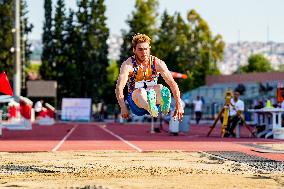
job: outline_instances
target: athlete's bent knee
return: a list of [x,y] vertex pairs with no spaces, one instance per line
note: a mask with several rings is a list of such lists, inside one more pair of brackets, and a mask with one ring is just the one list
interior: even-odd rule
[[164,86],[162,84],[158,84],[158,88],[161,90]]
[[161,90],[164,89],[162,90],[167,90],[168,92],[169,88],[165,86],[162,86]]

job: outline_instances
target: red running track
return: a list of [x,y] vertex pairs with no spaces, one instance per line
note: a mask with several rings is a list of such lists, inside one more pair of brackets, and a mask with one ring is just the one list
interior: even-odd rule
[[[58,123],[52,126],[41,126],[34,124],[32,130],[25,131],[11,130],[3,129],[3,134],[0,138],[0,151],[5,152],[38,152],[43,151],[92,150],[123,150],[144,152],[151,151],[171,150],[172,151],[189,151],[193,152],[200,151],[239,151],[271,159],[284,161],[284,154],[268,153],[258,153],[252,150],[256,149],[245,144],[276,143],[280,143],[284,141],[269,139],[250,138],[247,128],[241,128],[241,138],[220,138],[220,128],[216,127],[209,138],[206,135],[210,127],[206,126],[191,126],[189,135],[181,134],[178,136],[171,136],[168,132],[164,131],[160,133],[150,134],[150,124],[132,124],[102,123]],[[166,125],[165,130],[167,130]]]

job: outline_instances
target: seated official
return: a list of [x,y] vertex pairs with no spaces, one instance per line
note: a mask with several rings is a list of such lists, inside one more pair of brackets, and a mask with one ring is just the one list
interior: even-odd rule
[[241,119],[241,117],[240,117],[244,110],[244,103],[243,101],[239,99],[240,94],[238,91],[234,91],[233,97],[231,100],[231,104],[229,108],[229,112],[228,125],[226,129],[226,133],[225,133],[224,137],[228,137],[231,135],[235,137],[235,133],[234,131],[237,125]]

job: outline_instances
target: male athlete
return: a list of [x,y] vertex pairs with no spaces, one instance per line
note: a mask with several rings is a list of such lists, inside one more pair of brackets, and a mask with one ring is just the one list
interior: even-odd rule
[[157,84],[157,80],[160,73],[161,75],[170,88],[176,101],[176,107],[173,115],[174,119],[181,121],[184,111],[181,104],[180,93],[177,83],[174,80],[164,61],[161,60],[154,56],[150,55],[150,39],[147,35],[137,33],[132,40],[132,48],[134,55],[130,57],[122,63],[115,90],[117,99],[121,109],[121,116],[124,118],[129,118],[129,113],[124,100],[123,90],[126,84],[128,84],[128,92],[127,101],[132,112],[134,114],[139,116],[149,114],[153,117],[158,117],[159,107],[165,115],[169,112],[171,100],[171,93],[169,89],[161,84]]

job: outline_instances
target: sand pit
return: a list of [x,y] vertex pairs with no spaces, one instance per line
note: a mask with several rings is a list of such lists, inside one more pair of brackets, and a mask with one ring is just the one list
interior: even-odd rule
[[284,188],[284,173],[280,172],[274,172],[268,173],[260,172],[244,164],[212,158],[202,153],[192,153],[176,151],[164,152],[145,152],[145,153],[109,151],[83,151],[77,152],[69,151],[71,152],[37,153],[0,153],[0,187],[19,188],[102,188],[132,188],[136,189],[147,188],[151,189],[156,188],[169,188],[173,189],[196,188],[210,188],[214,189],[227,188],[262,188],[277,189]]

